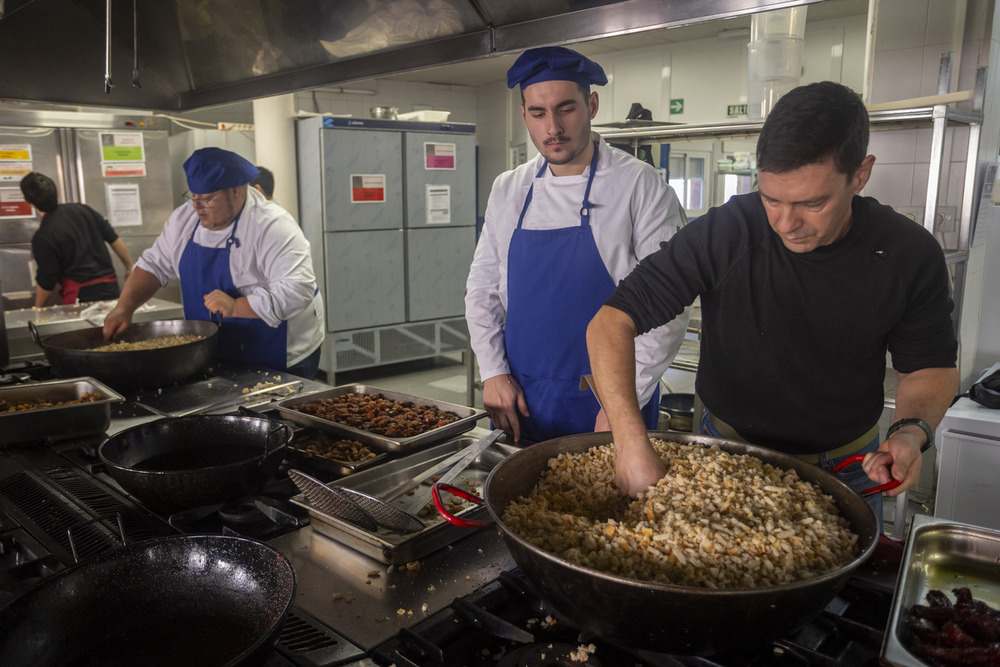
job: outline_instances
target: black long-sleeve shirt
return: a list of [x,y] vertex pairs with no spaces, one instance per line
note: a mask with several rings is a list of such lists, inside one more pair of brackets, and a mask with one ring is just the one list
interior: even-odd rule
[[807,253],[790,252],[770,227],[758,193],[738,196],[688,225],[646,259],[621,283],[606,304],[628,313],[641,333],[670,320],[701,295],[702,333],[696,389],[707,408],[752,443],[795,454],[827,451],[853,441],[878,421],[884,405],[883,382],[887,349],[891,353],[893,367],[904,374],[925,368],[954,367],[958,350],[951,319],[950,280],[941,248],[931,234],[912,221],[871,198],[855,197],[852,203],[853,224],[842,239]]
[[67,277],[77,282],[83,283],[114,273],[114,267],[106,243],[110,244],[120,238],[106,219],[87,205],[69,203],[60,205],[44,217],[39,229],[32,238],[32,253],[37,264],[36,283],[45,290],[53,290],[60,278]]

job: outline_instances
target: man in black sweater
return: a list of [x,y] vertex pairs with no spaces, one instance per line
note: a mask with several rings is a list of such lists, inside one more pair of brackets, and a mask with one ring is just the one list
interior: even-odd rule
[[116,299],[120,293],[116,275],[106,243],[110,245],[125,267],[127,273],[132,270],[133,260],[125,244],[104,217],[88,206],[81,204],[59,204],[57,188],[52,179],[38,172],[32,172],[22,178],[20,186],[24,198],[42,214],[41,225],[32,238],[32,253],[37,265],[35,307],[45,306],[57,284],[61,286],[62,304]]
[[[871,198],[857,196],[868,181],[875,158],[867,154],[869,117],[859,96],[840,84],[825,82],[795,88],[779,101],[766,120],[756,147],[760,191],[731,199],[682,229],[627,277],[588,326],[588,346],[593,372],[618,450],[616,484],[632,497],[654,484],[666,473],[634,408],[633,337],[671,320],[700,295],[703,324],[696,389],[707,410],[701,432],[749,442],[797,456],[829,469],[849,455],[866,454],[862,471],[847,483],[858,490],[895,479],[902,483],[888,494],[896,495],[917,482],[923,448],[956,394],[958,382],[949,277],[942,249],[927,230]],[[887,349],[899,374],[894,423],[885,442],[879,442],[878,421],[883,409],[883,382]],[[880,518],[880,496],[872,502]]]

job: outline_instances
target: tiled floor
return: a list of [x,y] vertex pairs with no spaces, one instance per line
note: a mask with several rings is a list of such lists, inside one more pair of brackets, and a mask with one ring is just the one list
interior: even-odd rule
[[[435,358],[373,368],[338,373],[333,384],[340,385],[359,383],[380,388],[465,406],[482,407],[482,394],[478,389],[474,393],[475,400],[470,403],[468,391],[467,370],[460,353]],[[914,514],[926,514],[932,511],[927,494],[908,493],[902,502],[886,497],[884,505],[885,531],[889,536],[901,539],[905,533],[905,528],[893,526],[897,511],[902,510],[906,526]],[[694,393],[695,373],[670,368],[663,378],[673,393]],[[483,419],[479,425],[485,428],[489,427],[488,419]]]

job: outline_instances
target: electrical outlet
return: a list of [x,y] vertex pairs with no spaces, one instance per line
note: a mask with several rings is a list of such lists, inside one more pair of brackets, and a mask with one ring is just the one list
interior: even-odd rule
[[951,206],[939,206],[935,218],[935,224],[934,228],[936,232],[951,233],[957,231],[956,225],[957,207]]
[[898,206],[893,208],[899,213],[907,217],[921,225],[923,224],[923,216],[924,210],[922,207],[908,206]]

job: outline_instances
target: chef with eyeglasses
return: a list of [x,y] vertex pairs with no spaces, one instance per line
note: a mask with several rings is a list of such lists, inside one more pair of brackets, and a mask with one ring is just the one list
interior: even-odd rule
[[197,150],[183,164],[189,191],[188,201],[173,211],[152,247],[142,253],[124,286],[116,307],[106,317],[103,330],[106,340],[118,336],[130,325],[134,312],[170,280],[179,277],[186,320],[222,319],[216,353],[218,360],[283,371],[312,380],[317,374],[323,336],[324,309],[312,264],[309,244],[292,215],[248,185],[258,174],[257,167],[237,154],[214,146]]

